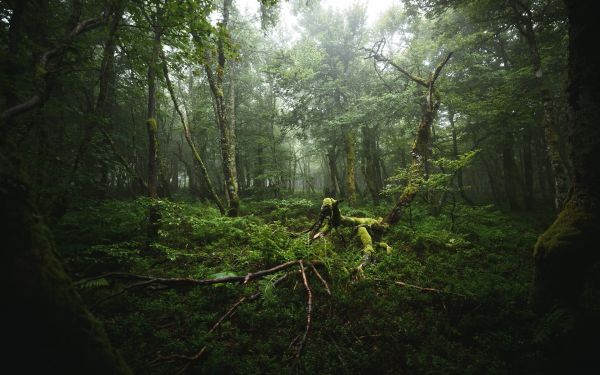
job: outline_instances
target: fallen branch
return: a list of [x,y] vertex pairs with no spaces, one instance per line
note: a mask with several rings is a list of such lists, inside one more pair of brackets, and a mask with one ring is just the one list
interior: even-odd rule
[[168,287],[174,288],[190,286],[204,286],[227,283],[240,283],[245,284],[251,281],[286,269],[298,263],[298,260],[293,260],[265,270],[262,270],[242,276],[230,276],[213,279],[174,278],[166,278],[118,272],[113,272],[77,281],[74,285],[79,285],[96,279],[105,278],[146,281],[144,285],[161,284]]
[[399,286],[411,288],[426,292],[433,293],[442,294],[446,294],[458,296],[465,298],[467,298],[467,296],[459,293],[456,293],[442,290],[428,287],[424,287],[417,285],[411,284],[401,281],[392,281],[380,279],[372,279],[375,281],[386,282],[390,282],[394,284]]
[[296,358],[299,358],[307,338],[311,326],[312,314],[312,293],[310,288],[308,282],[304,269],[304,265],[301,259],[299,262],[303,283],[307,293],[307,320],[306,324],[305,331],[298,345],[296,353]]
[[327,294],[331,296],[332,294],[328,285],[328,284],[318,271],[314,265],[313,263],[309,263],[314,273],[317,277],[322,283],[327,293]]

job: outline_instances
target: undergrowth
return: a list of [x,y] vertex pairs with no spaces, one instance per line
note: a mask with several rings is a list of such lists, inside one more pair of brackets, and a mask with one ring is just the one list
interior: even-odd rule
[[[390,255],[379,252],[360,278],[354,271],[362,256],[359,245],[351,230],[342,230],[308,245],[306,234],[302,234],[317,218],[320,198],[252,201],[244,203],[242,218],[221,217],[217,210],[196,204],[160,200],[160,227],[157,241],[146,243],[146,219],[149,200],[96,202],[70,211],[54,229],[61,255],[72,277],[77,280],[115,271],[164,277],[215,278],[246,274],[299,258],[316,263],[331,288],[331,297],[313,273],[307,273],[313,294],[312,325],[302,354],[296,359],[291,345],[305,331],[307,299],[301,278],[293,274],[275,288],[272,284],[282,273],[243,285],[233,284],[167,289],[156,286],[124,290],[124,282],[106,277],[78,284],[79,291],[94,314],[102,320],[112,340],[138,374],[172,374],[181,362],[163,360],[171,354],[192,356],[205,346],[207,351],[188,368],[194,373],[277,374],[288,372],[331,374],[349,373],[420,374],[509,374],[537,372],[531,364],[538,351],[532,343],[532,316],[526,304],[532,275],[531,248],[544,223],[502,213],[491,207],[457,206],[432,218],[425,206],[414,205],[400,224],[387,230],[383,237],[394,250]],[[261,292],[259,299],[244,304],[212,334],[206,333],[239,298]],[[385,215],[385,206],[341,207],[344,215],[377,217]]]

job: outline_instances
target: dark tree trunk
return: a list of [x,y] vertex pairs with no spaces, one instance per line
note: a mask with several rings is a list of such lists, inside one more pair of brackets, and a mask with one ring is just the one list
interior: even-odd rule
[[8,343],[3,350],[3,369],[16,369],[20,373],[38,373],[42,363],[46,373],[76,374],[130,374],[129,370],[120,356],[111,346],[103,328],[84,306],[56,255],[52,236],[32,204],[29,187],[19,168],[19,164],[4,147],[0,152],[0,219],[2,223],[0,231],[3,243],[1,267],[4,306],[3,313],[6,324],[3,330],[3,339]]
[[518,201],[517,190],[517,176],[516,165],[514,159],[514,154],[513,150],[514,138],[511,130],[507,129],[503,135],[502,148],[503,181],[504,189],[507,201],[511,210],[516,210],[520,208]]
[[[450,110],[449,116],[449,120],[451,127],[452,148],[453,152],[453,157],[456,161],[459,155],[458,150],[458,144],[457,139],[458,137],[454,119],[455,113]],[[457,185],[461,196],[466,203],[473,206],[473,201],[467,196],[464,188],[463,173],[462,168],[459,168],[456,173],[457,181]]]
[[377,153],[377,145],[375,137],[377,127],[371,128],[367,126],[362,126],[362,151],[363,155],[361,168],[365,179],[365,183],[375,205],[379,202],[380,198],[379,194],[383,187],[380,165]]
[[342,194],[337,168],[337,153],[336,146],[332,144],[329,148],[327,152],[327,160],[329,168],[331,181],[331,191],[335,198],[340,197]]
[[531,210],[535,204],[533,180],[532,141],[532,132],[531,125],[527,124],[525,126],[523,140],[523,164],[524,186],[524,206],[527,210]]
[[[593,46],[597,43],[594,31],[598,26],[597,15],[590,10],[588,2],[565,0],[569,22],[569,85],[568,89],[570,158],[573,166],[572,189],[569,199],[555,221],[538,240],[534,250],[535,270],[532,299],[533,307],[540,313],[561,314],[561,323],[552,325],[547,323],[558,320],[546,320],[546,336],[553,337],[548,344],[550,361],[547,366],[552,373],[571,373],[576,368],[585,368],[587,373],[599,373],[600,369],[597,354],[597,339],[600,333],[597,313],[599,280],[597,267],[600,260],[598,245],[600,241],[600,169],[597,164],[600,159],[600,113],[597,108],[600,101],[600,74],[598,69],[600,58]],[[548,327],[553,331],[548,334]]]

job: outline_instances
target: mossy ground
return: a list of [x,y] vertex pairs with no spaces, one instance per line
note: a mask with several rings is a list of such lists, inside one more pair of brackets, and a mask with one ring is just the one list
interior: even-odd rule
[[[124,286],[110,279],[81,285],[80,292],[96,316],[102,320],[114,344],[138,374],[171,374],[178,363],[155,362],[157,358],[171,354],[192,355],[206,345],[208,350],[192,368],[198,373],[277,374],[293,371],[310,374],[368,373],[455,374],[510,374],[538,372],[539,352],[533,340],[534,318],[527,304],[533,272],[532,251],[536,238],[548,224],[546,212],[535,217],[505,214],[490,207],[459,207],[431,218],[426,207],[414,204],[399,224],[385,230],[383,238],[394,250],[391,254],[376,252],[375,261],[366,267],[362,279],[351,277],[362,256],[362,244],[350,228],[344,228],[308,245],[306,235],[295,235],[311,227],[319,212],[321,197],[278,200],[244,201],[241,218],[221,217],[218,211],[198,204],[162,201],[159,238],[153,247],[160,250],[161,257],[144,255],[146,200],[86,203],[85,209],[71,211],[54,229],[61,254],[69,271],[76,279],[112,270],[159,276],[205,278],[234,274],[241,275],[295,259],[319,261],[323,264],[321,272],[331,287],[332,296],[328,296],[319,280],[308,274],[314,297],[313,325],[300,360],[295,360],[289,344],[304,331],[306,320],[306,295],[301,279],[294,275],[274,289],[270,283],[277,275],[244,286],[237,284],[175,290],[137,289],[96,304]],[[262,299],[244,305],[211,336],[205,333],[241,296],[262,291]],[[357,217],[382,217],[386,213],[390,203],[379,206],[366,205],[353,208],[341,205],[342,214]],[[401,286],[397,281],[444,291],[439,293]]]

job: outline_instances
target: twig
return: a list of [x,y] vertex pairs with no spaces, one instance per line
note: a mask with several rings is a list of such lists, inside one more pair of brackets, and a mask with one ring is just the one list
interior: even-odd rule
[[[178,373],[184,373],[192,363],[200,359],[207,349],[207,345],[204,345],[196,354],[189,356],[188,355],[174,354],[166,356],[158,355],[156,359],[151,362],[151,366],[155,366],[160,363],[165,362],[169,362],[177,360],[183,360],[187,361]],[[262,294],[261,290],[248,297],[246,296],[241,298],[229,308],[227,312],[219,318],[206,334],[207,336],[213,333],[222,323],[224,321],[232,316],[242,303],[247,302],[253,302],[259,298]],[[272,283],[272,286],[275,287],[285,280],[289,275],[301,271],[291,271],[286,273]],[[297,261],[293,262],[297,264]]]
[[108,300],[118,296],[129,290],[139,288],[148,285],[152,284],[152,280],[145,280],[147,281],[142,281],[134,284],[128,285],[129,286],[123,288],[119,291],[101,299],[96,301],[92,306],[96,306]]
[[305,331],[298,345],[298,348],[296,354],[296,358],[299,358],[300,356],[306,340],[311,326],[312,312],[312,293],[310,288],[308,282],[306,275],[304,271],[304,266],[302,260],[299,260],[300,269],[304,285],[307,292],[307,321]]
[[[247,298],[246,295],[238,300],[235,304],[231,306],[229,310],[223,315],[220,318],[211,328],[206,335],[210,335],[220,326],[223,321],[233,315],[238,308]],[[208,347],[205,344],[196,354],[188,358],[189,360],[182,368],[178,373],[184,373],[194,361],[198,360],[204,353]]]
[[315,266],[311,263],[310,264],[309,262],[310,266],[317,277],[322,283],[327,293],[327,294],[331,296],[332,294],[327,282],[325,280],[318,271]]
[[401,285],[399,286],[414,288],[422,291],[435,293],[444,294],[449,294],[459,296],[465,298],[466,298],[466,296],[462,294],[451,292],[446,291],[433,288],[426,287],[422,287],[417,285],[410,284],[400,281],[394,281],[395,286],[396,285]]

